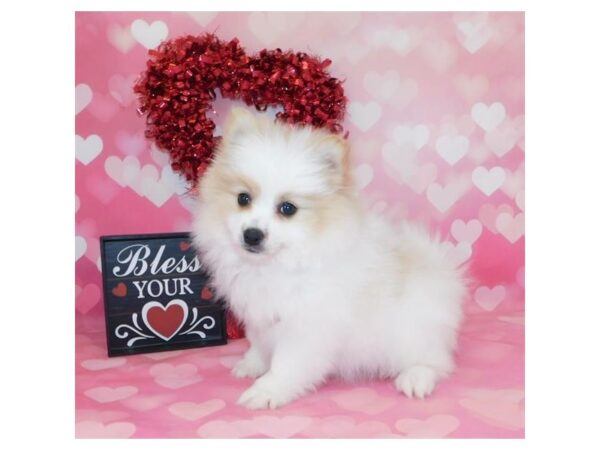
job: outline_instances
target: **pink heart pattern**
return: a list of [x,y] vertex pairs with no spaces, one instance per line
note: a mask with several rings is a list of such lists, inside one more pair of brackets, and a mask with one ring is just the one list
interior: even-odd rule
[[212,414],[215,412],[225,408],[226,404],[224,400],[220,399],[212,399],[202,403],[184,402],[174,403],[169,406],[169,412],[174,415],[189,421],[195,421],[199,419]]
[[114,388],[106,386],[99,386],[85,391],[85,395],[94,400],[100,403],[109,403],[125,399],[134,395],[138,392],[138,388],[134,386],[122,386]]
[[516,389],[514,390],[475,390],[470,392],[468,397],[463,398],[459,402],[462,407],[470,411],[486,422],[502,428],[519,430],[523,428],[524,416],[524,410],[523,403],[524,393],[520,390]]
[[136,427],[133,423],[127,422],[116,422],[106,425],[102,423],[93,421],[84,421],[76,423],[76,438],[91,438],[95,439],[100,438],[122,439],[131,437],[135,433]]
[[332,396],[332,400],[344,409],[350,411],[361,412],[372,415],[378,414],[391,408],[396,404],[397,399],[388,396],[384,397],[377,393],[375,390],[367,388],[355,388],[357,389],[346,390],[337,394]]
[[424,420],[407,418],[396,421],[395,428],[406,437],[417,438],[439,438],[446,437],[458,428],[461,422],[456,417],[449,415],[433,415]]
[[280,417],[272,416],[264,416],[260,415],[249,420],[227,421],[210,421],[200,427],[197,432],[200,437],[209,438],[226,438],[257,437],[288,438],[294,436],[304,430],[312,421],[310,417],[296,416],[284,416]]
[[[76,217],[76,432],[78,437],[397,437],[523,437],[524,247],[525,243],[524,124],[524,15],[520,13],[495,13],[237,12],[167,13],[161,12],[76,13],[75,142],[77,212]],[[250,53],[267,47],[307,51],[332,59],[331,74],[346,80],[344,85],[349,104],[344,126],[353,149],[352,162],[357,185],[369,208],[394,220],[411,219],[439,232],[449,259],[469,265],[474,288],[465,303],[466,318],[459,340],[457,372],[441,383],[432,398],[419,402],[400,396],[388,381],[363,381],[353,384],[334,381],[280,410],[251,414],[234,403],[250,381],[231,378],[230,367],[244,355],[246,340],[231,341],[228,346],[106,359],[98,241],[101,235],[185,230],[189,227],[193,199],[170,169],[167,156],[144,139],[144,122],[136,115],[136,99],[130,87],[145,64],[148,49],[169,38],[215,30],[224,37],[237,36]],[[217,99],[212,113],[220,130],[230,104]]]
[[504,286],[500,285],[491,288],[484,286],[478,287],[474,296],[475,300],[484,310],[488,311],[492,311],[503,301],[506,294],[506,290]]

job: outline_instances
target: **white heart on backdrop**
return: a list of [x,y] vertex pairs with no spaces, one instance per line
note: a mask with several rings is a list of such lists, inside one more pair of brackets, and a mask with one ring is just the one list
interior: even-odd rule
[[81,83],[76,86],[75,91],[75,114],[77,115],[87,107],[92,100],[93,96],[93,93],[91,89],[87,84]]
[[104,167],[105,171],[109,176],[112,179],[118,183],[122,187],[126,187],[126,184],[123,178],[123,172],[122,163],[121,159],[115,156],[111,155],[105,160]]
[[472,219],[466,223],[462,219],[457,219],[452,222],[451,228],[451,233],[454,238],[459,242],[466,242],[470,244],[470,245],[474,244],[481,235],[483,229],[482,225],[480,221],[476,219]]
[[103,143],[101,138],[97,135],[93,134],[86,138],[76,135],[75,140],[75,151],[76,159],[85,165],[89,164],[92,161],[100,154],[103,148]]
[[89,283],[82,288],[76,288],[76,310],[82,313],[82,314],[86,314],[94,308],[100,301],[102,297],[102,292],[99,286],[93,283]]
[[502,285],[497,285],[492,288],[486,286],[482,286],[477,289],[474,296],[476,302],[480,307],[489,312],[495,310],[498,305],[504,300],[506,293],[506,288]]
[[109,41],[116,49],[125,54],[129,52],[135,45],[136,41],[131,34],[128,27],[122,27],[114,23],[110,23],[107,28],[107,37]]
[[167,187],[168,187],[170,191],[178,195],[185,194],[188,190],[188,184],[185,177],[173,171],[172,166],[171,168],[170,164],[163,167],[161,173],[161,183]]
[[407,167],[402,174],[402,179],[411,190],[420,195],[424,192],[427,188],[437,177],[437,167],[432,163],[426,163],[422,165],[412,165]]
[[496,219],[496,225],[497,231],[505,237],[509,242],[514,243],[518,241],[523,236],[525,229],[525,218],[524,213],[519,213],[514,216],[511,213],[505,212],[499,214]]
[[474,23],[466,21],[462,21],[457,24],[457,38],[459,42],[469,53],[474,54],[482,48],[489,41],[493,34],[492,30],[487,23]]
[[380,119],[382,111],[380,104],[374,101],[363,103],[356,101],[351,101],[348,107],[349,120],[358,128],[362,131],[365,132],[372,128]]
[[524,188],[525,177],[524,172],[524,166],[520,165],[515,171],[510,171],[505,169],[506,175],[506,179],[502,186],[501,185],[501,189],[508,197],[515,198],[518,192],[522,191]]
[[124,107],[128,106],[135,100],[135,95],[133,88],[137,75],[132,75],[124,76],[116,73],[115,75],[111,76],[108,83],[109,91],[111,96]]
[[168,34],[168,28],[166,24],[159,20],[149,24],[145,21],[141,19],[137,19],[131,24],[130,29],[131,33],[135,40],[148,49],[152,49],[158,46],[161,42],[167,38]]
[[139,191],[140,195],[145,197],[158,207],[161,207],[171,197],[173,193],[169,186],[163,183],[160,177],[158,170],[155,166],[149,164],[144,166],[140,172],[140,175],[135,185]]
[[462,159],[468,152],[469,146],[469,140],[466,136],[458,135],[456,136],[440,136],[436,142],[436,151],[446,162],[452,166]]
[[428,186],[427,191],[427,198],[436,209],[442,213],[447,212],[458,200],[462,194],[460,185],[457,183],[450,183],[445,186],[442,186],[436,182]]
[[408,143],[414,146],[415,150],[419,150],[425,146],[428,142],[430,133],[426,125],[422,124],[419,124],[414,126],[406,125],[400,125],[395,127],[392,132],[392,136],[395,143],[400,146]]
[[387,44],[390,48],[400,55],[405,56],[417,47],[421,40],[421,30],[417,27],[412,26],[405,29],[399,28],[392,28],[389,33]]
[[75,251],[76,249],[75,257],[75,261],[79,260],[85,253],[87,249],[87,243],[85,238],[81,236],[76,236],[75,239]]
[[498,233],[496,226],[496,221],[498,216],[502,213],[508,213],[512,216],[513,212],[513,208],[507,204],[503,204],[496,206],[492,204],[485,204],[480,207],[478,216],[483,225],[494,234]]
[[519,208],[523,211],[525,211],[525,192],[526,191],[522,190],[518,192],[515,197],[515,202]]
[[364,34],[365,39],[372,48],[388,47],[400,55],[405,56],[413,50],[418,44],[420,40],[420,32],[418,28],[414,27],[409,27],[405,29],[396,27],[389,26],[384,28],[380,27],[367,29]]
[[489,170],[482,166],[478,166],[472,173],[472,178],[473,184],[483,192],[487,196],[489,196],[499,189],[505,181],[506,177],[506,173],[502,167],[496,166]]
[[398,89],[400,84],[400,76],[396,70],[388,70],[382,74],[374,71],[370,71],[365,74],[363,81],[364,88],[368,93],[380,101],[393,101],[393,96]]
[[124,185],[130,187],[139,195],[143,195],[143,192],[141,188],[140,175],[142,170],[140,166],[140,162],[137,157],[130,155],[123,159],[122,164],[122,174]]
[[507,117],[499,126],[485,134],[485,142],[488,146],[498,157],[502,157],[514,148],[524,135],[524,121],[523,116],[518,116],[513,119]]
[[436,40],[426,39],[421,46],[422,50],[421,55],[430,66],[439,73],[444,73],[453,65],[454,65],[457,59],[457,50],[454,45],[444,40]]
[[496,102],[488,106],[484,103],[480,102],[473,105],[471,112],[471,116],[474,122],[487,132],[490,132],[500,125],[504,120],[506,116],[506,111],[504,106],[501,102]]
[[149,164],[140,167],[140,161],[134,156],[131,155],[122,160],[115,156],[110,156],[105,162],[105,172],[122,187],[129,187],[139,195],[146,198],[158,207],[160,207],[168,201],[174,193],[182,194],[187,192],[187,185],[183,179],[173,172],[170,166],[165,166],[160,174],[156,166]]

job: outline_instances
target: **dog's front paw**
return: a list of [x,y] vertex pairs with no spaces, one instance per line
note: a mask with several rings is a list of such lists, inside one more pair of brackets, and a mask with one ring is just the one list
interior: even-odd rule
[[292,400],[292,397],[285,390],[278,387],[274,384],[267,381],[263,378],[259,379],[248,389],[240,396],[237,403],[249,409],[274,409],[283,405]]
[[395,380],[395,385],[398,390],[403,392],[406,396],[410,398],[414,397],[423,398],[431,394],[435,386],[438,377],[436,373],[432,368],[425,366],[413,366],[403,371]]
[[236,363],[232,370],[233,375],[238,378],[256,378],[264,374],[267,370],[266,364],[259,358],[256,354],[248,352],[244,357],[244,358]]

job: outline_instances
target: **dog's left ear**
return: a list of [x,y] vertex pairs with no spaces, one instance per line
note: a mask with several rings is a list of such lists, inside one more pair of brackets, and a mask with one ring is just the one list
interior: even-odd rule
[[340,184],[349,184],[351,176],[349,156],[350,150],[349,145],[347,140],[337,135],[332,134],[328,134],[320,141],[317,147],[320,156],[330,172]]

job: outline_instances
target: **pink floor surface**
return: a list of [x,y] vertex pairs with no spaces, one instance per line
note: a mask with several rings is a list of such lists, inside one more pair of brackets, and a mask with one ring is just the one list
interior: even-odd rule
[[230,373],[230,369],[248,347],[246,339],[232,340],[224,346],[111,358],[106,357],[104,324],[101,317],[77,316],[76,353],[76,437],[189,438],[225,438],[246,437],[269,438],[362,438],[441,437],[522,438],[524,434],[524,319],[523,311],[505,311],[501,313],[468,314],[460,337],[457,370],[451,378],[440,383],[432,396],[424,400],[408,399],[396,391],[390,381],[375,381],[352,384],[332,380],[315,392],[277,410],[251,411],[236,405],[236,399],[252,381],[235,379]]

